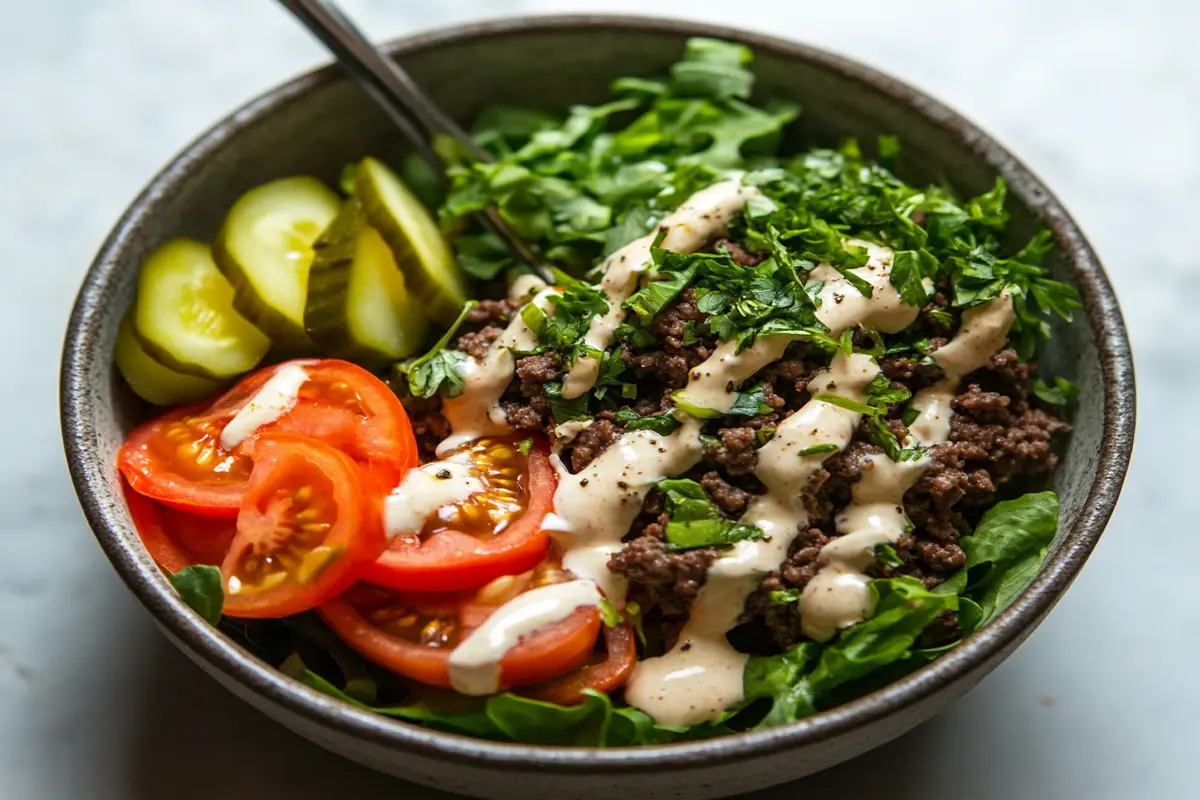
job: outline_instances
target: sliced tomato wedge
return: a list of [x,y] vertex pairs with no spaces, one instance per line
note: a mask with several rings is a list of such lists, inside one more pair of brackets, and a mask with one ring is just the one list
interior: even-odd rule
[[150,554],[162,569],[172,574],[188,566],[199,564],[220,565],[228,550],[236,531],[235,523],[231,520],[206,517],[187,513],[155,502],[133,491],[126,484],[125,495],[130,514],[143,542]]
[[175,410],[137,428],[127,439],[118,456],[118,466],[135,491],[171,506],[198,514],[231,518],[237,516],[252,465],[248,452],[256,436],[275,431],[286,431],[318,439],[337,448],[369,467],[375,481],[382,487],[390,488],[418,461],[415,439],[407,416],[397,397],[377,377],[359,367],[341,360],[306,360],[289,362],[303,367],[308,376],[291,407],[276,419],[265,423],[230,450],[219,442],[226,425],[248,404],[280,366],[259,370],[210,403]]
[[358,578],[363,567],[377,558],[385,545],[380,516],[381,496],[360,465],[344,453],[323,442],[294,434],[274,432],[260,435],[252,445],[253,468],[237,520],[237,533],[220,568],[226,595],[224,614],[237,617],[279,618],[311,609],[344,591]]
[[[340,597],[321,606],[317,612],[339,637],[366,659],[393,672],[432,686],[450,688],[449,658],[452,650],[505,602],[525,590],[570,577],[558,570],[540,567],[517,576],[504,576],[477,592],[431,593],[400,592],[366,583],[357,584]],[[582,606],[561,620],[524,638],[500,659],[500,690],[537,683],[572,671],[591,656],[602,625],[598,609]]]
[[632,627],[626,624],[604,629],[605,653],[596,653],[582,666],[574,671],[521,689],[518,693],[531,698],[565,706],[582,704],[586,698],[583,691],[588,689],[608,694],[623,686],[629,679],[636,663],[636,646]]
[[[386,587],[420,591],[449,591],[480,587],[499,576],[517,574],[535,567],[545,556],[550,541],[541,524],[552,509],[557,477],[549,459],[549,449],[543,439],[533,439],[527,456],[520,453],[519,439],[484,439],[465,446],[445,458],[468,460],[483,489],[462,502],[443,506],[426,522],[422,530],[394,535],[382,556],[364,572],[364,580]],[[421,468],[430,471],[438,462]]]

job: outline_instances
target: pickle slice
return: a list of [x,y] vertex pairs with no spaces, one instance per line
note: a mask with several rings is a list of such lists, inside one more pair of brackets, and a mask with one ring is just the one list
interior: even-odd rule
[[235,307],[267,334],[284,353],[300,354],[313,351],[304,329],[304,316],[309,270],[314,257],[312,245],[338,214],[340,202],[336,194],[314,177],[299,176],[270,181],[243,194],[230,209],[214,244],[214,256],[220,269],[236,288]]
[[207,246],[195,240],[178,237],[162,245],[142,264],[134,321],[136,335],[149,356],[169,369],[217,381],[235,378],[256,366],[268,350],[271,341],[234,308],[234,289],[218,269]]
[[377,230],[391,249],[396,262],[403,273],[410,292],[418,297],[427,316],[445,327],[452,323],[468,297],[466,283],[447,243],[430,213],[394,173],[377,159],[367,157],[358,165],[355,181],[355,194],[361,202],[369,224]]
[[314,244],[315,256],[309,275],[305,322],[309,337],[327,354],[355,361],[378,363],[407,357],[422,347],[428,329],[428,319],[421,309],[421,301],[407,291],[404,277],[383,237],[367,223],[365,214],[357,198],[351,198],[330,227]]
[[164,366],[146,353],[134,332],[133,314],[131,310],[120,322],[114,348],[114,360],[125,381],[138,396],[155,405],[168,406],[193,402],[215,393],[220,388],[220,384],[207,379],[174,371]]

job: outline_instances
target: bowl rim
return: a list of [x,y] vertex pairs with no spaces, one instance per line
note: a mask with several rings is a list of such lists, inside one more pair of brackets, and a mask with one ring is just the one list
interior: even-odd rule
[[507,17],[449,26],[394,40],[386,48],[395,57],[517,33],[554,33],[598,26],[617,31],[647,30],[681,36],[709,36],[728,39],[855,81],[922,116],[965,145],[973,155],[1007,180],[1011,192],[1042,218],[1073,271],[1096,342],[1105,391],[1103,431],[1093,483],[1077,518],[1026,590],[997,619],[936,661],[863,698],[778,728],[685,743],[624,748],[579,748],[501,743],[435,731],[350,706],[310,689],[250,655],[184,605],[146,554],[123,515],[124,501],[89,459],[98,439],[96,416],[88,398],[95,380],[94,365],[110,355],[99,350],[98,330],[113,312],[104,302],[123,266],[124,253],[156,204],[190,169],[266,118],[320,88],[343,79],[341,69],[331,64],[309,71],[259,95],[200,134],[155,175],[114,226],[84,277],[66,332],[60,376],[61,427],[70,474],[89,525],[117,572],[166,633],[229,683],[237,683],[293,714],[388,749],[396,749],[442,761],[513,771],[532,767],[553,774],[585,774],[607,769],[628,773],[703,765],[712,766],[825,741],[883,719],[928,699],[946,685],[964,678],[1022,640],[1042,620],[1076,576],[1102,533],[1118,498],[1130,458],[1135,422],[1135,386],[1131,351],[1116,296],[1096,254],[1063,205],[1024,164],[974,124],[932,97],[871,67],[817,47],[743,29],[679,19],[615,14],[569,14]]

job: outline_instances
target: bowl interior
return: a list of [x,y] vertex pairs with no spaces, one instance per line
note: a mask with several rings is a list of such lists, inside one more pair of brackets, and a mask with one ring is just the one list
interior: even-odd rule
[[[1065,588],[1098,537],[1119,489],[1132,433],[1132,376],[1119,315],[1097,261],[1071,220],[1034,177],[991,140],[949,110],[906,87],[865,68],[811,49],[736,32],[756,48],[757,96],[799,102],[805,109],[788,145],[832,144],[849,135],[870,143],[880,133],[898,133],[905,147],[897,172],[914,181],[946,180],[964,195],[986,190],[1000,174],[1009,181],[1015,238],[1029,237],[1041,220],[1053,230],[1058,244],[1054,275],[1080,283],[1089,308],[1070,323],[1056,323],[1051,346],[1040,360],[1045,374],[1069,377],[1082,389],[1062,467],[1052,482],[1062,501],[1060,540],[1037,583],[994,627],[991,641],[984,635],[926,670],[941,670],[940,677],[911,676],[883,692],[916,693],[964,672],[1003,644],[1027,633]],[[203,649],[214,635],[182,609],[138,543],[121,500],[113,458],[125,434],[150,411],[125,388],[110,361],[118,320],[132,298],[139,264],[152,249],[174,234],[210,239],[226,210],[240,193],[268,179],[304,172],[334,182],[343,164],[370,153],[395,161],[405,152],[404,144],[387,119],[334,69],[300,79],[247,106],[203,136],[160,174],[122,220],[88,274],[66,341],[63,390],[64,434],[74,477],[89,519],[119,572],[168,629]],[[406,40],[396,48],[402,63],[445,109],[464,122],[489,103],[520,104],[552,109],[604,100],[609,82],[620,75],[656,75],[677,58],[688,34],[730,35],[701,26],[609,18],[494,23]],[[873,699],[868,697],[839,712],[847,721]],[[456,737],[427,734],[428,739],[450,740]],[[405,727],[384,719],[379,725]]]

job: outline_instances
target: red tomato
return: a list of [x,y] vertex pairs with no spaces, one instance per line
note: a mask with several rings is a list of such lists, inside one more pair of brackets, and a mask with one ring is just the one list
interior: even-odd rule
[[386,552],[364,572],[364,580],[392,588],[422,591],[449,591],[479,587],[502,575],[513,575],[535,567],[544,558],[550,541],[542,529],[543,518],[552,510],[557,479],[544,441],[538,438],[527,456],[517,451],[517,439],[483,439],[464,447],[485,489],[461,503],[443,507],[422,531],[393,538]]
[[131,516],[145,546],[158,565],[164,570],[172,574],[190,565],[201,564],[219,565],[225,556],[235,533],[235,525],[232,520],[211,518],[187,513],[157,503],[125,487],[125,495]]
[[309,375],[292,407],[276,420],[264,425],[230,451],[220,445],[220,436],[226,425],[262,387],[278,367],[270,367],[252,374],[207,406],[203,404],[175,410],[137,428],[127,439],[118,456],[118,466],[135,491],[177,508],[209,516],[233,518],[237,515],[252,465],[247,451],[256,436],[273,431],[287,431],[315,438],[340,449],[358,461],[369,465],[380,487],[392,488],[401,474],[417,464],[416,443],[406,413],[396,396],[374,375],[347,362],[336,360],[298,360]]
[[[476,593],[465,592],[428,594],[399,592],[365,583],[357,584],[340,597],[321,606],[317,612],[339,637],[365,658],[393,672],[432,686],[450,688],[448,660],[453,649],[507,600],[531,587],[569,578],[562,572],[540,568],[517,576],[504,576]],[[500,661],[500,690],[536,683],[571,671],[592,655],[602,622],[597,608],[581,607],[560,621],[529,635],[508,651]]]
[[579,705],[587,699],[582,690],[589,689],[608,694],[623,686],[632,674],[636,661],[636,648],[632,628],[627,623],[604,630],[606,653],[596,653],[585,665],[574,671],[521,689],[519,693],[531,698],[561,705]]
[[378,557],[385,544],[380,517],[381,495],[365,475],[363,468],[346,454],[320,441],[288,433],[266,433],[256,438],[251,451],[254,464],[237,521],[237,533],[220,568],[226,595],[224,614],[237,617],[279,618],[308,610],[341,593],[358,578],[363,567]]

